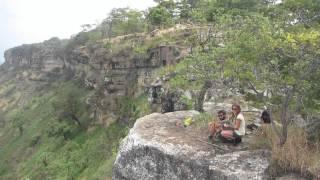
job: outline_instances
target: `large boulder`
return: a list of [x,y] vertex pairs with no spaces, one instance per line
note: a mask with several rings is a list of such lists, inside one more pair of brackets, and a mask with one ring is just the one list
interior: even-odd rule
[[113,168],[113,180],[128,179],[132,180],[149,179],[244,179],[262,179],[267,178],[266,170],[269,166],[270,153],[265,150],[247,150],[242,146],[224,145],[210,144],[207,140],[207,132],[193,124],[186,128],[180,125],[185,118],[190,117],[194,117],[199,113],[196,111],[179,111],[164,114],[156,113],[138,119],[134,126],[130,131],[128,136],[123,140]]

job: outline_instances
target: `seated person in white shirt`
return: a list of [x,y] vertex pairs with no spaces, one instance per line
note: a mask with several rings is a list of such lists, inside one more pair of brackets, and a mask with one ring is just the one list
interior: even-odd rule
[[223,141],[228,142],[232,142],[235,144],[237,144],[241,142],[242,140],[242,138],[245,134],[245,130],[246,124],[245,126],[245,121],[244,117],[241,112],[241,108],[239,104],[233,104],[232,107],[232,111],[231,122],[233,122],[229,125],[224,124],[222,127],[221,135],[220,137]]

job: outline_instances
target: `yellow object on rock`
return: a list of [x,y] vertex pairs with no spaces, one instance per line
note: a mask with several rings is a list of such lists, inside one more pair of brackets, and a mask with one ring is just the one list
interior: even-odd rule
[[191,117],[186,118],[183,122],[183,125],[186,127],[191,125],[192,123],[193,122]]

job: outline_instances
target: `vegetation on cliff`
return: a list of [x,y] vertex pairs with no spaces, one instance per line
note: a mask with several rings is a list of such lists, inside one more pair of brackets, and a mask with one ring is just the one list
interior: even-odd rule
[[[275,130],[276,136],[269,136],[272,140],[268,147],[272,149],[275,162],[289,170],[312,173],[318,175],[320,164],[316,161],[310,160],[311,157],[319,158],[319,150],[315,144],[319,143],[319,136],[320,86],[318,82],[320,61],[320,3],[316,0],[285,0],[280,3],[278,1],[258,0],[158,0],[158,5],[143,12],[127,8],[114,9],[104,21],[95,27],[84,25],[83,31],[62,43],[56,39],[52,39],[62,46],[53,52],[59,55],[60,59],[67,58],[68,63],[61,61],[61,67],[71,66],[76,58],[83,71],[77,74],[71,67],[67,80],[50,81],[51,85],[38,90],[39,94],[31,93],[26,102],[20,102],[25,89],[17,86],[21,81],[14,80],[24,76],[23,68],[15,70],[22,72],[16,75],[14,71],[1,71],[8,79],[1,79],[0,92],[1,121],[0,136],[0,179],[41,179],[45,178],[62,179],[103,179],[111,177],[111,169],[120,140],[125,136],[134,119],[151,112],[145,93],[135,94],[136,87],[130,86],[126,92],[112,104],[105,103],[101,108],[107,112],[114,108],[115,120],[106,125],[97,122],[96,107],[86,101],[92,97],[99,99],[107,92],[102,88],[85,88],[83,76],[95,75],[101,73],[98,65],[104,63],[97,60],[102,56],[108,59],[125,54],[132,59],[149,59],[151,49],[160,45],[184,46],[188,48],[188,55],[180,59],[178,65],[168,66],[164,63],[164,74],[173,74],[174,78],[170,79],[170,87],[189,89],[192,93],[195,109],[202,111],[205,94],[209,88],[222,88],[246,95],[248,99],[260,106],[267,105],[272,112],[273,120],[282,123],[281,129]],[[295,139],[292,129],[292,116],[295,112],[301,114],[309,125],[294,131],[303,138]],[[302,153],[313,153],[307,158],[292,158]],[[50,74],[51,80],[64,71]],[[90,67],[85,60],[96,61]],[[104,88],[106,75],[99,85]],[[293,144],[303,145],[302,149]],[[42,78],[33,78],[40,82]],[[97,50],[103,52],[98,55]],[[37,45],[38,50],[42,47]]]

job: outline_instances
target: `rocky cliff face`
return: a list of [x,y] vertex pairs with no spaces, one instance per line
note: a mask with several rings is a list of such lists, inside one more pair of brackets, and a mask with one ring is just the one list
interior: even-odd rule
[[14,66],[15,67],[23,67],[35,69],[47,72],[51,71],[56,68],[64,68],[64,59],[62,51],[63,46],[66,41],[60,40],[57,38],[52,38],[52,39],[45,41],[42,43],[33,44],[29,45],[24,45],[7,50],[4,55],[5,57],[5,64]]
[[[185,54],[186,47],[159,44],[153,47],[148,48],[144,52],[137,54],[134,49],[137,43],[151,37],[144,36],[128,35],[123,38],[105,39],[92,42],[82,42],[81,32],[77,36],[69,40],[61,40],[57,38],[53,38],[42,43],[24,45],[10,49],[5,52],[5,62],[1,69],[6,73],[10,72],[15,75],[15,78],[20,84],[27,83],[24,87],[28,87],[26,91],[34,91],[34,86],[50,84],[55,81],[67,79],[75,79],[79,80],[84,84],[84,88],[89,88],[96,92],[93,97],[88,97],[87,103],[97,107],[98,116],[102,122],[105,114],[112,114],[118,110],[119,99],[125,96],[135,97],[143,93],[147,92],[155,78],[155,70],[161,67],[174,64]],[[122,47],[122,44],[127,44],[127,46]],[[110,43],[113,46],[105,46]]]
[[[135,43],[146,37],[138,37],[134,36],[128,39],[122,40],[105,40],[97,41],[93,43],[85,44],[77,42],[77,35],[74,39],[66,40],[61,40],[57,38],[53,38],[42,43],[24,45],[10,49],[5,52],[5,62],[3,66],[13,69],[22,68],[25,70],[30,70],[45,73],[66,69],[75,73],[83,77],[86,81],[88,86],[100,83],[100,86],[105,85],[108,92],[112,92],[119,91],[119,94],[125,94],[128,89],[132,89],[131,87],[126,89],[128,82],[135,82],[139,81],[142,85],[146,83],[151,83],[152,80],[147,79],[151,76],[153,70],[163,66],[175,64],[181,57],[181,53],[185,48],[178,47],[170,45],[159,45],[155,47],[147,49],[142,55],[138,55],[133,52]],[[132,45],[128,47],[119,47],[117,51],[105,45],[107,43],[119,44],[128,42]]]
[[187,117],[194,117],[199,113],[195,111],[178,111],[164,114],[155,113],[139,119],[131,130],[129,134],[123,141],[114,165],[113,174],[113,179],[118,180],[131,179],[129,180],[152,179],[233,179],[264,179],[268,177],[266,171],[269,165],[270,152],[263,150],[253,150],[255,151],[246,150],[245,146],[228,146],[222,145],[218,147],[208,144],[206,138],[206,131],[198,128],[192,125],[186,128],[180,126],[181,122]]

